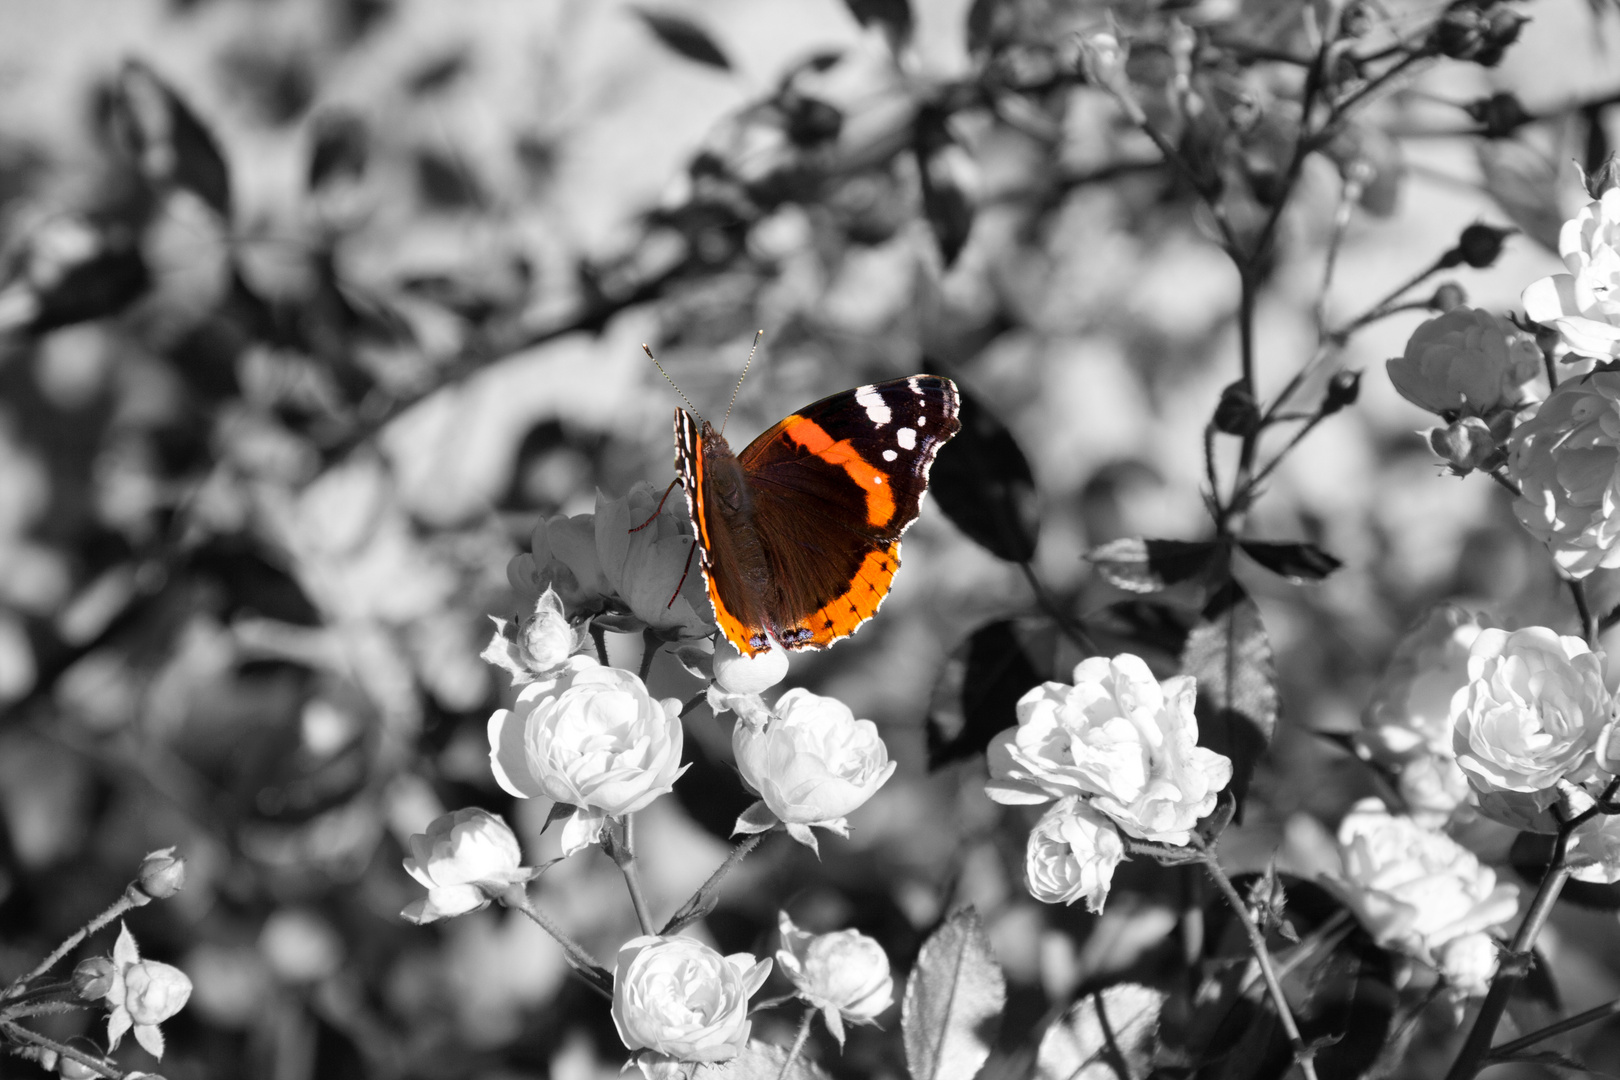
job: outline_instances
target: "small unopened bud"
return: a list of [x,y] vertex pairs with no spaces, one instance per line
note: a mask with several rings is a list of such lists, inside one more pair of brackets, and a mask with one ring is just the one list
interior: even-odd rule
[[1465,305],[1467,301],[1467,293],[1459,283],[1447,281],[1439,285],[1426,305],[1431,309],[1444,313]]
[[75,992],[82,1000],[93,1001],[104,999],[112,989],[116,970],[112,960],[105,956],[94,956],[81,961],[73,971],[72,982]]
[[137,880],[137,884],[141,892],[151,899],[166,899],[180,892],[185,883],[185,860],[175,854],[176,848],[170,847],[147,854],[141,865]]
[[1515,42],[1527,18],[1504,3],[1487,0],[1461,0],[1450,5],[1435,25],[1425,46],[1432,52],[1455,59],[1473,62],[1485,67],[1494,67],[1500,62],[1507,48]]
[[1518,230],[1512,229],[1500,229],[1481,223],[1474,223],[1465,228],[1460,236],[1457,249],[1461,254],[1464,263],[1473,268],[1485,268],[1493,265],[1501,253],[1505,240]]
[[1463,417],[1447,426],[1434,428],[1428,434],[1429,445],[1433,451],[1450,465],[1453,472],[1461,476],[1476,469],[1489,470],[1501,461],[1503,453],[1485,421],[1477,417]]
[[1499,92],[1488,97],[1479,99],[1466,106],[1465,110],[1471,118],[1482,125],[1484,138],[1499,139],[1510,137],[1520,128],[1534,119],[1525,109],[1515,94],[1508,92]]
[[1258,428],[1261,417],[1257,403],[1245,381],[1240,379],[1228,385],[1223,391],[1213,417],[1215,429],[1225,434],[1242,437],[1252,434]]
[[1322,416],[1329,416],[1355,403],[1358,397],[1362,371],[1344,369],[1334,373],[1328,384],[1320,410]]
[[1606,191],[1620,187],[1620,155],[1611,154],[1598,169],[1584,176],[1584,183],[1592,200],[1599,200]]

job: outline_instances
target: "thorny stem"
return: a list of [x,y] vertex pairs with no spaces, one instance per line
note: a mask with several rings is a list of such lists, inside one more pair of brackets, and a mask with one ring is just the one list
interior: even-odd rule
[[653,629],[647,628],[643,633],[643,652],[640,663],[639,672],[639,677],[644,683],[648,677],[653,661],[661,644],[661,640]]
[[775,1080],[785,1080],[802,1051],[809,1035],[813,1019],[817,1011],[813,1008],[807,1008],[802,1018],[792,1046]]
[[1065,636],[1089,655],[1096,655],[1099,651],[1096,645],[1080,624],[1075,621],[1050,594],[1028,561],[1020,561],[1018,565],[1031,588],[1038,604],[1054,621]]
[[86,938],[136,906],[137,902],[127,889],[124,895],[66,939],[31,971],[15,980],[0,995],[0,1001],[13,997],[26,987],[29,982],[44,974]]
[[1218,861],[1215,852],[1194,834],[1191,842],[1200,851],[1204,865],[1243,926],[1273,1002],[1281,1024],[1293,1050],[1295,1061],[1306,1080],[1318,1080],[1314,1064],[1314,1051],[1304,1042],[1277,974],[1262,933],[1254,923],[1246,905]]
[[667,936],[701,916],[700,907],[705,900],[714,894],[725,877],[759,844],[765,833],[756,833],[748,836],[735,845],[725,860],[700,887],[686,904],[672,916],[660,933]]
[[122,1080],[126,1074],[110,1065],[103,1059],[91,1055],[12,1022],[0,1022],[0,1033],[16,1041],[54,1052],[61,1057],[71,1060],[89,1069],[98,1075],[116,1080]]
[[1522,492],[1518,485],[1510,478],[1505,475],[1499,468],[1488,473],[1491,479],[1515,496],[1519,496]]
[[1590,647],[1596,648],[1599,629],[1598,621],[1591,608],[1584,587],[1584,581],[1572,579],[1567,582],[1580,622],[1583,638]]
[[615,845],[613,851],[615,859],[621,870],[643,935],[652,935],[657,932],[640,881],[634,853],[634,814],[626,814],[623,819],[623,836],[622,845]]
[[605,631],[593,621],[588,629],[595,647],[598,662],[606,667],[608,662],[605,638]]
[[503,903],[518,910],[538,925],[561,945],[571,965],[594,990],[611,1000],[612,994],[612,980],[610,975],[576,942],[557,924],[532,904],[526,892],[519,886],[512,889],[501,897]]

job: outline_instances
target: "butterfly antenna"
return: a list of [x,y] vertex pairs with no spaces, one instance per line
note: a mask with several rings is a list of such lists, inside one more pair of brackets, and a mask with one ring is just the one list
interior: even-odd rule
[[721,432],[722,436],[727,424],[739,392],[756,352],[764,332],[762,328],[757,333],[743,370],[734,389],[725,418],[722,423]]
[[682,399],[693,414],[697,415],[700,421],[703,419],[701,414],[656,359],[649,346],[643,342],[643,350],[655,366],[676,392],[678,396]]

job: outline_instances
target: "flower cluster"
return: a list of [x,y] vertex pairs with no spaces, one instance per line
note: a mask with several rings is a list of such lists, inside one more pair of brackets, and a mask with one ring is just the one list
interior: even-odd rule
[[1159,682],[1140,658],[1123,653],[1112,660],[1095,656],[1076,665],[1073,685],[1048,682],[1026,693],[1016,705],[1018,725],[994,737],[988,751],[991,799],[1008,804],[1058,803],[1031,834],[1026,865],[1030,890],[1040,898],[1071,903],[1083,896],[1092,910],[1102,909],[1115,867],[1125,851],[1117,832],[1160,844],[1187,845],[1195,823],[1215,808],[1219,792],[1231,781],[1231,760],[1196,743],[1195,680],[1185,675]]
[[1451,604],[1437,606],[1397,644],[1393,657],[1373,691],[1363,715],[1363,727],[1355,736],[1357,753],[1391,777],[1408,813],[1419,821],[1437,827],[1444,824],[1468,799],[1470,788],[1452,747],[1451,701],[1457,692],[1468,685],[1470,648],[1488,621]]
[[1517,886],[1498,882],[1494,872],[1453,839],[1406,816],[1390,814],[1378,799],[1366,799],[1357,804],[1341,823],[1338,838],[1343,870],[1325,880],[1379,943],[1436,966],[1455,989],[1470,996],[1483,993],[1495,968],[1496,950],[1488,931],[1512,918],[1517,911]]

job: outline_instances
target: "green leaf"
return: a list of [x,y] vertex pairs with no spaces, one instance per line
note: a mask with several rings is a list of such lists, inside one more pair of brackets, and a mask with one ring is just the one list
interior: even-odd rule
[[1243,541],[1239,545],[1243,551],[1263,567],[1294,584],[1314,583],[1323,580],[1343,565],[1339,560],[1312,544],[1304,542],[1277,542]]
[[1272,652],[1257,606],[1237,582],[1228,581],[1204,608],[1203,621],[1191,631],[1182,658],[1182,671],[1197,678],[1197,715],[1200,744],[1227,756],[1233,764],[1232,790],[1238,815],[1258,758],[1267,746],[1276,725],[1279,698]]
[[1143,985],[1127,983],[1113,986],[1084,996],[1048,1028],[1040,1041],[1035,1070],[1035,1080],[1128,1080],[1148,1076],[1153,1068],[1160,1013],[1169,995]]
[[992,953],[979,914],[970,906],[953,912],[923,945],[908,982],[902,1008],[902,1030],[907,1062],[913,1080],[971,1080],[987,1058],[999,1025],[1006,998],[1005,978]]

